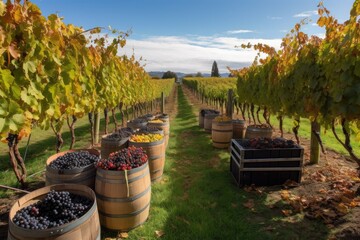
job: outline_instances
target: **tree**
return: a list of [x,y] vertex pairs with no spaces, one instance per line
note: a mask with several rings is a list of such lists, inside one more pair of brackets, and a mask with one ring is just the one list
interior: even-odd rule
[[163,74],[162,79],[176,78],[175,79],[176,82],[178,78],[176,74],[176,73],[169,71],[168,71]]
[[220,77],[219,71],[218,68],[216,61],[214,61],[212,67],[211,73],[211,77]]
[[195,76],[196,77],[203,77],[201,72],[197,72]]

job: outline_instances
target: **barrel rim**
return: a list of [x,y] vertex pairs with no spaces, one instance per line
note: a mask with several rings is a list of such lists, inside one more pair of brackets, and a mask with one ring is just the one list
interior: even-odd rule
[[[48,171],[55,174],[63,175],[67,175],[85,172],[90,170],[95,169],[95,163],[91,164],[88,165],[83,167],[71,169],[64,169],[60,170],[54,169],[50,167],[50,163],[57,159],[57,158],[66,154],[67,153],[72,152],[83,151],[87,151],[91,154],[93,155],[97,155],[99,158],[100,160],[100,152],[96,149],[92,149],[75,149],[63,151],[58,153],[54,154],[47,158],[46,163],[46,171]],[[56,155],[60,155],[59,156],[55,158]]]
[[246,120],[237,119],[233,119],[232,121],[233,123],[246,124]]
[[267,128],[257,128],[252,126],[248,126],[247,129],[248,131],[248,129],[254,132],[273,132],[273,129],[271,127]]
[[[165,136],[163,136],[161,140],[156,141],[152,142],[134,142],[130,140],[129,141],[129,146],[131,146],[130,144],[134,145],[136,147],[144,147],[153,146],[160,145],[164,142]],[[146,146],[141,146],[144,145]]]
[[[36,233],[37,237],[41,238],[45,238],[51,236],[55,236],[62,235],[76,228],[87,220],[96,212],[97,206],[96,197],[95,193],[92,189],[87,186],[78,184],[56,184],[54,185],[46,186],[31,192],[20,198],[14,203],[10,210],[9,215],[9,233],[11,228],[25,236]],[[17,225],[13,222],[13,218],[16,213],[14,209],[15,206],[23,206],[27,203],[35,198],[43,196],[52,190],[61,191],[68,191],[79,195],[88,197],[89,194],[93,203],[91,207],[84,215],[77,219],[68,223],[62,225],[62,226],[50,228],[42,230],[36,229],[29,229],[23,228]],[[34,196],[26,201],[24,200],[28,198],[29,194],[33,194]],[[19,210],[23,208],[19,207]],[[23,204],[20,203],[23,202]]]
[[107,134],[102,135],[101,140],[101,142],[118,142],[120,144],[121,142],[125,142],[124,143],[129,140],[130,136],[125,138],[121,138],[120,140],[114,139],[106,139],[107,136],[113,134],[111,133]]
[[[125,171],[118,170],[114,170],[104,169],[98,167],[97,166],[96,171],[105,174],[103,173],[108,173],[110,175],[125,175]],[[132,170],[127,170],[127,175],[130,175],[138,172],[144,170],[148,164],[148,162],[147,160],[144,164],[136,168],[130,169]]]

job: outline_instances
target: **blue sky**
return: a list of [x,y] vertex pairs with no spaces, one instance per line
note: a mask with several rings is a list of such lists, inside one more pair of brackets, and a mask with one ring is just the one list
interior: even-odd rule
[[[226,67],[239,68],[251,64],[256,53],[249,50],[237,49],[233,46],[249,42],[255,43],[262,42],[278,48],[282,37],[298,22],[305,17],[314,20],[302,28],[306,33],[320,36],[324,35],[324,30],[315,25],[317,18],[316,12],[318,1],[310,0],[219,0],[126,0],[114,1],[106,0],[99,1],[89,0],[37,0],[33,2],[39,6],[45,16],[55,13],[63,17],[65,22],[81,26],[86,29],[97,26],[105,27],[109,26],[124,31],[131,29],[132,33],[121,53],[130,54],[134,52],[137,57],[143,57],[146,70],[151,71],[180,71],[188,73],[197,72],[210,72],[212,61],[217,60],[220,72],[227,72]],[[340,22],[348,19],[349,12],[354,0],[325,0],[324,4]]]

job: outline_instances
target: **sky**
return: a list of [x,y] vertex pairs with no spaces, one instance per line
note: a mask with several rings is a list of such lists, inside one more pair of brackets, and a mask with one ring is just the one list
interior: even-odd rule
[[[228,73],[227,67],[238,69],[251,64],[257,52],[234,47],[246,43],[266,43],[278,49],[282,38],[300,21],[305,18],[309,19],[309,23],[303,27],[303,32],[313,35],[324,36],[324,30],[316,25],[318,1],[311,0],[173,0],[44,0],[33,0],[32,2],[39,6],[45,16],[55,13],[64,18],[65,23],[70,23],[88,29],[95,27],[110,27],[124,31],[131,30],[132,34],[128,37],[126,46],[119,53],[130,55],[134,53],[137,59],[143,58],[141,62],[147,71],[169,71],[189,73],[210,73],[213,61],[217,62],[220,73]],[[354,0],[324,0],[324,4],[337,19],[342,22],[348,19],[350,10]]]

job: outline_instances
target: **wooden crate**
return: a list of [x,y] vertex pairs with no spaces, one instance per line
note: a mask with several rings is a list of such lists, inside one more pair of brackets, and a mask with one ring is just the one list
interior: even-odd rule
[[300,183],[302,174],[303,162],[303,149],[300,145],[294,148],[270,149],[245,149],[242,145],[244,140],[240,139],[232,139],[231,143],[230,170],[238,186],[249,185],[254,184],[258,186],[267,186],[284,184],[288,179]]

